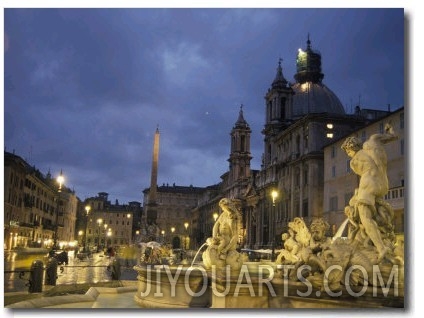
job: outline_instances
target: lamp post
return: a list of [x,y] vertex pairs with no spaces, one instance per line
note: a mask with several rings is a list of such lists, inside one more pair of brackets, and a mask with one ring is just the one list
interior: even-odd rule
[[271,194],[272,200],[272,241],[272,248],[271,261],[275,261],[275,221],[275,212],[276,200],[278,196],[278,192],[276,190],[272,190]]
[[184,225],[186,232],[185,247],[186,250],[188,250],[188,230],[187,232],[189,224],[188,222],[185,222]]
[[[128,245],[131,245],[132,243],[132,222],[130,223],[128,221],[128,224],[131,224],[130,227],[129,232],[128,230],[129,236],[127,236],[126,240]],[[133,214],[127,213],[127,219],[130,219],[132,215]],[[127,240],[128,238],[128,242]]]
[[105,220],[104,227],[104,247],[106,247],[107,231],[108,225]]
[[217,220],[218,216],[219,216],[217,212],[216,211],[213,215],[214,221],[215,223]]
[[137,243],[141,242],[140,241],[140,230],[136,230],[135,235],[136,235],[134,239],[136,242]]
[[165,243],[165,230],[163,230],[161,231],[163,243]]
[[62,190],[62,185],[64,182],[64,178],[61,170],[59,175],[56,180],[58,182],[59,186],[57,192],[58,192],[57,205],[56,213],[55,218],[55,226],[54,237],[53,250],[56,250],[57,248],[58,230],[58,220],[59,210],[60,194]]
[[214,227],[217,220],[219,216],[220,215],[216,212],[212,214],[214,221],[214,222],[211,227],[210,231],[211,231],[213,237],[213,227]]
[[100,244],[100,238],[101,226],[103,222],[103,221],[100,217],[98,220],[97,218],[98,229],[98,233],[97,248],[97,252],[99,252]]
[[90,204],[85,206],[86,216],[86,224],[84,238],[84,242],[83,251],[86,252],[87,252],[87,244],[88,228],[88,218],[91,208]]
[[109,242],[108,244],[109,239],[111,240],[112,233],[112,229],[110,228],[109,227],[107,232],[108,242],[107,240],[106,245],[107,249],[109,246]]
[[78,232],[78,244],[82,244],[83,243],[83,239],[84,231],[80,230]]
[[175,227],[171,227],[171,233],[170,240],[169,244],[170,244],[172,248],[174,248],[173,239],[173,234],[175,231]]

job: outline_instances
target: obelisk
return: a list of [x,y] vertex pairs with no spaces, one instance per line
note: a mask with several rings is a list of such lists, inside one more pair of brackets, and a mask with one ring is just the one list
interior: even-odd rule
[[159,147],[159,143],[160,135],[158,127],[157,127],[154,138],[153,155],[152,159],[151,180],[148,199],[148,204],[146,212],[146,218],[147,224],[155,224],[157,217],[157,187],[158,167]]

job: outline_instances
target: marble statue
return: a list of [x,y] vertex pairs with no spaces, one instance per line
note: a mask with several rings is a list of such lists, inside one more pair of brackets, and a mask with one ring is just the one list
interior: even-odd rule
[[300,260],[299,259],[298,253],[300,249],[300,244],[295,240],[295,236],[294,231],[290,228],[289,228],[287,233],[283,233],[282,235],[282,239],[284,243],[284,247],[277,257],[276,262],[278,264],[291,265],[296,263]]
[[[316,287],[321,288],[324,276],[332,289],[339,290],[344,283],[344,273],[353,266],[360,267],[363,271],[353,271],[350,276],[349,284],[354,286],[367,284],[372,285],[368,278],[372,277],[374,266],[390,269],[394,265],[403,265],[403,245],[400,247],[396,240],[393,223],[394,213],[389,203],[383,200],[388,191],[387,164],[387,156],[384,148],[385,144],[397,139],[391,124],[386,124],[384,134],[375,134],[362,144],[357,137],[347,137],[341,147],[351,159],[350,164],[351,169],[360,177],[359,184],[344,211],[351,227],[347,239],[326,237],[330,225],[322,218],[315,218],[308,227],[303,218],[296,217],[288,225],[289,229],[288,233],[283,234],[284,248],[277,258],[277,264],[286,264],[295,265],[294,269],[286,274],[291,279],[296,280],[295,271],[303,265],[307,265],[308,271],[308,279]],[[326,270],[337,266],[340,270],[332,271],[326,276]]]
[[376,249],[378,256],[378,262],[384,261],[387,253],[394,249],[395,238],[393,228],[393,211],[389,204],[384,201],[384,197],[387,193],[389,188],[387,173],[387,156],[384,147],[385,144],[397,139],[392,126],[386,123],[384,134],[374,134],[362,145],[361,141],[356,137],[347,137],[341,147],[351,159],[350,166],[353,172],[360,176],[359,185],[350,201],[349,205],[345,210],[347,216],[356,229],[352,238],[357,238],[356,232],[361,234],[357,239],[365,244],[370,241]]
[[220,199],[219,205],[222,211],[214,225],[212,231],[212,237],[208,238],[206,242],[208,246],[206,250],[203,252],[202,257],[205,268],[209,269],[214,265],[220,268],[222,268],[230,264],[231,270],[238,270],[246,259],[245,255],[241,254],[236,251],[238,239],[239,222],[241,216],[236,204],[236,200],[227,198]]
[[314,218],[311,223],[310,227],[311,235],[310,243],[309,247],[314,254],[320,252],[324,249],[330,244],[331,244],[331,238],[327,236],[326,235],[327,231],[329,230],[330,226],[323,218]]

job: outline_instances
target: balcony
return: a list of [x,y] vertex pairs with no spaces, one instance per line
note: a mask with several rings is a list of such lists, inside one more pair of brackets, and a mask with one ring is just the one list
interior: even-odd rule
[[401,187],[390,188],[387,194],[384,199],[392,206],[392,208],[396,210],[405,208],[404,207],[404,201],[405,191],[403,186]]

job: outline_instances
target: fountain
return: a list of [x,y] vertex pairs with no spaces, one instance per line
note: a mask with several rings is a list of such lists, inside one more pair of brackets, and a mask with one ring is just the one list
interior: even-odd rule
[[203,248],[204,247],[209,245],[206,243],[204,243],[198,250],[195,255],[192,261],[191,266],[193,267],[195,265],[195,261],[197,260],[199,254]]
[[[390,125],[386,125],[385,133],[372,135],[363,145],[354,137],[347,137],[342,147],[351,159],[351,169],[361,177],[359,185],[345,210],[346,218],[333,237],[327,237],[328,223],[321,217],[314,218],[309,225],[301,217],[296,217],[288,223],[288,232],[282,234],[284,245],[275,262],[249,262],[246,254],[236,251],[239,213],[235,199],[223,198],[219,203],[222,212],[213,227],[212,235],[199,249],[190,265],[146,264],[134,267],[138,272],[138,288],[134,299],[140,307],[170,308],[206,307],[219,308],[357,308],[404,307],[404,270],[403,247],[396,240],[393,228],[393,211],[390,205],[383,199],[388,190],[387,161],[383,145],[396,138]],[[202,252],[202,264],[195,265],[198,256],[206,245],[207,249]],[[342,236],[348,228],[347,238]]]

